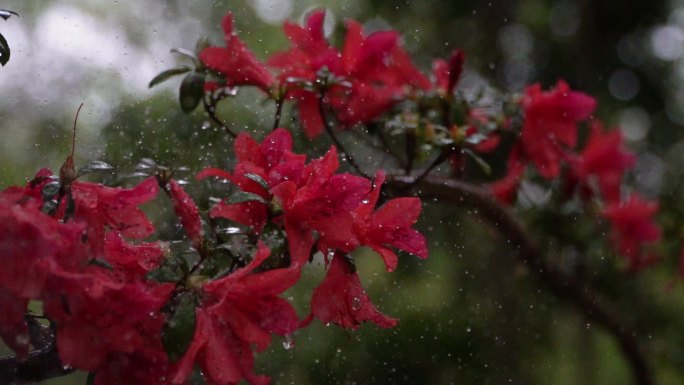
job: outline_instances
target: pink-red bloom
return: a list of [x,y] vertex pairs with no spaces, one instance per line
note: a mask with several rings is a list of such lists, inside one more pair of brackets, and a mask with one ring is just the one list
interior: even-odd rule
[[252,384],[268,384],[268,377],[253,374],[254,359],[253,346],[260,352],[271,343],[271,333],[288,335],[295,331],[298,326],[298,318],[289,303],[277,296],[296,282],[300,273],[295,269],[278,269],[261,272],[254,272],[270,255],[270,250],[260,243],[256,254],[251,262],[245,267],[226,277],[209,282],[202,287],[205,298],[196,312],[196,326],[193,340],[178,364],[172,380],[173,384],[184,384],[196,361],[211,383],[223,385],[236,384],[243,378]]
[[383,328],[393,327],[398,322],[394,319],[386,316],[378,311],[362,287],[357,273],[352,270],[349,263],[342,254],[336,253],[332,259],[328,271],[324,280],[314,291],[311,304],[311,313],[304,323],[305,324],[311,321],[314,316],[326,324],[333,323],[348,329],[357,329],[361,323],[368,321],[372,322]]
[[451,54],[448,61],[443,59],[438,59],[433,62],[432,67],[434,78],[435,87],[440,93],[445,96],[453,92],[457,85],[461,77],[465,63],[465,52],[460,49],[456,49]]
[[266,67],[256,59],[254,55],[237,36],[234,30],[234,22],[232,13],[228,13],[223,19],[221,24],[225,35],[225,39],[226,47],[210,47],[206,48],[199,53],[200,60],[208,67],[221,73],[224,77],[228,86],[252,85],[261,89],[268,94],[275,80]]
[[539,83],[526,88],[522,103],[524,118],[520,142],[523,156],[534,164],[541,175],[549,179],[557,177],[560,172],[560,161],[565,159],[567,150],[576,148],[577,142],[577,124],[589,118],[595,109],[596,103],[594,98],[577,91],[572,91],[564,81],[559,81],[554,90],[543,92]]
[[204,235],[202,228],[202,224],[198,209],[194,201],[178,182],[173,179],[169,179],[168,184],[168,191],[174,206],[174,210],[180,221],[186,233],[190,238],[194,247],[199,250],[202,247]]
[[600,123],[592,124],[588,142],[579,155],[571,161],[573,176],[584,186],[589,187],[593,183],[605,202],[610,203],[620,202],[620,188],[625,171],[633,167],[636,160],[634,155],[624,148],[621,131],[617,129],[606,131]]
[[627,259],[631,270],[637,271],[647,267],[657,260],[657,256],[653,253],[652,246],[662,238],[662,232],[660,226],[652,219],[658,210],[658,203],[645,200],[636,194],[632,194],[627,201],[608,204],[603,213],[611,225],[611,239],[617,251]]
[[[287,96],[297,101],[300,117],[304,130],[308,137],[313,138],[320,134],[324,127],[319,104],[320,94],[325,93],[325,102],[332,106],[338,120],[347,126],[370,121],[376,118],[395,103],[405,97],[410,88],[430,89],[430,81],[413,66],[409,57],[399,44],[399,34],[393,31],[379,31],[364,37],[361,24],[352,20],[346,22],[347,33],[342,51],[338,51],[328,43],[323,34],[324,11],[320,10],[309,14],[303,27],[287,23],[284,30],[292,45],[289,51],[273,55],[269,61],[270,65],[279,69],[281,82],[287,85]],[[329,89],[312,90],[302,86],[306,81],[313,84],[323,69],[344,80],[345,84],[332,84]]]
[[380,195],[381,188],[385,178],[383,172],[378,172],[374,182],[375,186],[367,199],[362,202],[352,213],[354,221],[354,232],[362,245],[368,246],[381,255],[389,271],[393,271],[399,262],[396,254],[389,248],[391,247],[411,253],[423,259],[429,257],[425,237],[412,227],[416,222],[421,211],[421,203],[419,199],[414,197],[407,197],[391,199],[378,209],[374,210]]

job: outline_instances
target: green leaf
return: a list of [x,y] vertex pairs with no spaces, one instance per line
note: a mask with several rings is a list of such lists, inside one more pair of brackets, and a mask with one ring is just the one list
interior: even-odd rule
[[179,100],[182,110],[186,113],[190,113],[196,109],[204,96],[204,75],[193,72],[187,74],[180,85]]
[[469,149],[464,149],[463,151],[471,157],[477,163],[480,168],[486,175],[490,175],[491,173],[491,167],[486,161]]
[[8,62],[10,58],[10,48],[7,41],[6,40],[2,34],[0,34],[0,65],[5,66]]
[[196,43],[195,50],[196,55],[200,55],[198,54],[206,48],[207,48],[211,45],[209,40],[207,36],[201,36]]
[[108,262],[104,260],[100,259],[97,259],[93,258],[88,261],[88,264],[91,265],[101,267],[109,270],[113,270],[113,266]]
[[172,360],[177,360],[184,354],[191,342],[194,334],[196,321],[195,316],[196,299],[193,292],[187,291],[180,295],[180,298],[174,309],[173,314],[167,321],[162,332],[162,342],[167,353]]
[[243,175],[249,179],[257,183],[265,189],[268,190],[269,188],[268,183],[260,176],[256,174],[251,173],[247,173]]
[[109,171],[114,170],[112,166],[105,162],[96,160],[93,160],[78,170],[77,177],[78,177],[94,172]]
[[42,196],[43,200],[47,201],[52,199],[56,196],[59,191],[61,187],[61,185],[59,181],[54,181],[48,183],[44,185],[41,191]]
[[13,11],[4,9],[0,9],[0,18],[4,19],[5,20],[9,19],[12,15],[19,17],[19,14]]
[[144,158],[140,160],[140,161],[136,166],[135,170],[138,172],[146,173],[146,175],[150,175],[156,171],[158,167],[158,164],[152,159],[148,158]]
[[240,203],[252,201],[257,201],[262,203],[267,204],[267,203],[262,197],[257,194],[242,191],[238,191],[234,193],[229,197],[229,202],[234,204],[236,203]]
[[175,252],[170,257],[163,260],[160,266],[147,274],[147,278],[159,282],[177,282],[183,279],[189,269],[187,262],[184,257]]
[[193,70],[189,67],[177,67],[179,68],[174,68],[166,70],[160,73],[153,78],[147,87],[151,88],[175,76],[183,74]]
[[195,67],[199,68],[202,66],[201,61],[200,61],[195,53],[189,50],[181,48],[172,48],[171,51],[173,53],[179,54],[186,57],[190,58],[193,62],[195,66]]

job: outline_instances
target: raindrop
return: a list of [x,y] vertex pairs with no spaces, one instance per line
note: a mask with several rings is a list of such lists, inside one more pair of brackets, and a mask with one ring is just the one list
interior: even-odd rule
[[352,301],[352,309],[353,311],[357,311],[360,309],[361,305],[361,301],[359,297],[354,297]]
[[29,338],[27,335],[19,334],[15,339],[17,345],[25,345],[29,343]]
[[284,349],[289,350],[295,347],[295,343],[291,335],[287,335],[284,337],[283,344]]
[[217,229],[217,233],[222,234],[240,234],[244,231],[238,227],[224,227],[226,228],[221,228]]

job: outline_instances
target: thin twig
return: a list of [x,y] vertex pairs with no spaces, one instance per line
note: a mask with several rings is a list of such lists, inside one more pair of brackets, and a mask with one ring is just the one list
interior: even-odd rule
[[366,178],[370,179],[370,177],[362,171],[360,167],[346,150],[335,134],[334,131],[327,118],[327,115],[325,110],[324,93],[320,92],[318,95],[318,102],[319,112],[321,116],[325,130],[335,145],[340,151],[344,157],[356,172],[360,175]]
[[416,156],[416,149],[415,151],[416,144],[416,140],[415,133],[408,131],[406,132],[405,149],[406,161],[404,169],[404,173],[407,175],[411,174]]
[[415,178],[411,184],[406,186],[407,190],[411,188],[422,181],[427,177],[428,177],[433,170],[446,160],[452,151],[451,149],[445,147],[429,166],[425,169]]
[[396,154],[392,149],[387,138],[383,132],[382,128],[378,128],[375,132],[376,132],[379,139],[386,152],[392,156],[398,163],[402,168],[406,168],[406,161]]
[[388,148],[382,146],[374,142],[369,136],[364,134],[358,130],[352,129],[348,131],[357,138],[358,138],[368,145],[368,147],[374,150],[390,156],[398,165],[403,167],[403,160],[395,154]]
[[236,139],[236,134],[227,126],[222,122],[219,118],[216,113],[216,105],[212,98],[212,103],[208,102],[206,98],[203,98],[203,103],[204,109],[207,114],[212,121],[220,127],[224,129],[229,136]]
[[521,262],[527,265],[531,273],[559,299],[568,301],[590,321],[606,329],[617,341],[638,385],[653,385],[654,381],[651,369],[639,344],[637,333],[620,318],[617,311],[603,302],[591,287],[584,284],[575,277],[564,272],[544,258],[541,250],[525,229],[514,217],[509,210],[494,200],[487,191],[466,183],[450,179],[427,177],[417,184],[412,177],[396,176],[387,179],[390,192],[402,192],[407,190],[407,185],[414,194],[420,193],[420,198],[433,199],[463,207],[477,208],[477,213],[491,225],[510,242]]
[[83,101],[79,106],[76,113],[73,124],[72,133],[72,138],[71,155],[70,153],[71,158],[73,158],[75,150],[76,134],[76,127],[78,118],[81,110],[84,105]]
[[282,110],[284,102],[284,98],[283,97],[279,97],[276,101],[276,109],[273,130],[276,130],[280,125],[281,118],[282,114]]

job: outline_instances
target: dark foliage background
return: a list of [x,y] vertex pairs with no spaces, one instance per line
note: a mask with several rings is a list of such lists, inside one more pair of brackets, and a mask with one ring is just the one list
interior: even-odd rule
[[[640,154],[638,164],[630,179],[642,193],[662,198],[660,221],[669,240],[660,251],[664,259],[657,267],[636,276],[625,273],[617,256],[601,245],[601,229],[550,208],[530,206],[522,214],[551,258],[596,287],[603,296],[615,302],[627,323],[636,325],[661,384],[681,384],[684,379],[684,301],[678,275],[678,250],[684,227],[683,191],[684,140],[684,6],[677,1],[539,0],[501,1],[380,0],[328,1],[271,0],[249,1],[117,1],[113,2],[41,0],[37,1],[6,1],[0,5],[22,15],[0,24],[0,30],[14,49],[10,63],[0,70],[0,187],[23,183],[41,166],[57,169],[68,152],[71,120],[80,101],[86,104],[79,125],[77,163],[99,158],[112,163],[122,173],[130,172],[141,158],[150,157],[162,164],[187,167],[187,179],[204,166],[229,166],[232,142],[208,124],[200,111],[184,115],[177,106],[176,81],[148,91],[145,84],[157,73],[179,62],[168,50],[172,47],[191,48],[203,33],[218,44],[222,40],[219,22],[226,10],[234,11],[241,38],[262,58],[286,45],[279,25],[283,19],[297,20],[316,4],[329,8],[333,38],[340,44],[343,18],[357,18],[370,30],[393,28],[404,33],[405,44],[423,69],[429,70],[431,60],[462,46],[469,55],[462,87],[465,92],[489,85],[515,93],[534,81],[550,87],[560,78],[599,98],[598,117],[622,128],[631,147]],[[405,255],[397,271],[387,275],[378,257],[369,252],[358,257],[362,279],[380,309],[402,321],[391,331],[365,326],[353,333],[317,324],[296,334],[296,348],[286,349],[278,342],[258,359],[257,370],[272,375],[276,384],[625,384],[631,375],[613,339],[549,293],[513,257],[506,241],[469,211],[426,203],[420,228],[430,239],[431,257],[422,262]],[[259,137],[271,126],[273,110],[256,92],[246,91],[222,105],[219,112],[235,131],[248,130]],[[309,291],[322,278],[322,265],[310,269],[304,282],[290,294],[305,315]],[[78,373],[48,384],[85,383],[85,377]],[[189,188],[206,210],[208,201],[195,181]],[[161,222],[170,222],[160,205],[149,209]],[[312,143],[317,154],[330,144],[325,137]],[[173,226],[161,226],[162,236],[174,236]],[[301,151],[311,146],[300,136],[297,145]],[[343,137],[353,146],[354,136]]]

